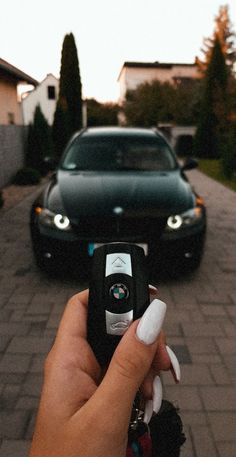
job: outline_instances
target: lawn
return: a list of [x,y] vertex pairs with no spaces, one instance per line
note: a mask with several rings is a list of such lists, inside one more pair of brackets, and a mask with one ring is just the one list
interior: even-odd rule
[[211,159],[199,159],[199,165],[198,167],[200,171],[201,171],[212,178],[220,182],[227,187],[231,188],[232,190],[236,191],[236,174],[231,178],[233,179],[228,179],[223,176],[220,166],[220,162],[219,160]]

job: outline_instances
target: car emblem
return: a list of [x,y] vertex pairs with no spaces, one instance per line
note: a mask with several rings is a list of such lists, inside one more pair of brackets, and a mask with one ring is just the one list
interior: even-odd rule
[[117,215],[122,215],[124,211],[125,210],[121,207],[117,207],[113,208],[113,213]]

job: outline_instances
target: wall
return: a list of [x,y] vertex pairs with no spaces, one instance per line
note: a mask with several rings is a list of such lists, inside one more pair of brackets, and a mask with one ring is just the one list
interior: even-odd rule
[[17,125],[22,125],[23,122],[22,117],[21,107],[17,100],[17,91],[16,84],[0,78],[0,125],[7,125],[11,123],[9,117],[9,113],[12,113],[13,117],[13,123]]
[[24,162],[24,139],[26,135],[26,128],[21,126],[11,125],[5,126],[0,124],[0,189],[9,183],[11,179],[18,170],[23,166]]

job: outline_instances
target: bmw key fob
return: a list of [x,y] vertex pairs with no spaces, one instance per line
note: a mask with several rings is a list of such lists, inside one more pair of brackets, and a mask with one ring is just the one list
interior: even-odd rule
[[93,258],[92,273],[89,291],[88,316],[88,341],[92,348],[98,361],[102,367],[106,366],[110,361],[115,350],[122,336],[133,321],[142,316],[149,304],[149,297],[148,278],[145,255],[143,249],[137,245],[122,243],[115,243],[101,246],[95,250]]

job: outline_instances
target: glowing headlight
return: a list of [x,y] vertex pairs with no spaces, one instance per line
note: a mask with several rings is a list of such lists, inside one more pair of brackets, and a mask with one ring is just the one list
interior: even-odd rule
[[36,207],[34,212],[38,215],[40,223],[45,226],[51,227],[52,228],[56,228],[60,230],[65,231],[71,230],[70,220],[69,220],[67,216],[59,214],[55,214],[55,213],[44,208]]
[[172,215],[168,217],[167,221],[166,230],[169,231],[177,230],[183,227],[189,226],[199,222],[203,214],[203,210],[201,206],[196,206],[196,207],[189,210],[179,215]]
[[60,214],[56,214],[54,218],[54,223],[56,226],[58,228],[62,230],[67,230],[69,228],[70,224],[70,222],[67,216],[64,216]]

